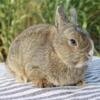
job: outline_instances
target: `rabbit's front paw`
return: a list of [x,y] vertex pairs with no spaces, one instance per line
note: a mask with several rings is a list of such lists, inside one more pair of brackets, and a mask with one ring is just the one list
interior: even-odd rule
[[84,80],[81,80],[75,85],[80,86],[84,86],[86,84]]
[[43,88],[50,87],[54,87],[54,85],[46,80],[47,79],[40,79],[39,81],[38,79],[37,85],[38,87]]

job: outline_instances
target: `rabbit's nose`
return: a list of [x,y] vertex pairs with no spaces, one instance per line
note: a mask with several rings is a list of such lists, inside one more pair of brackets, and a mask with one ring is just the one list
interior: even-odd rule
[[91,49],[88,54],[88,56],[93,56],[93,49]]
[[84,59],[87,61],[91,59],[92,57],[93,56],[88,53],[86,54]]
[[89,61],[93,60],[92,59],[93,54],[89,53],[87,55],[87,60]]
[[87,54],[87,58],[89,59],[93,56],[91,54]]
[[88,53],[88,58],[91,58],[93,55],[93,53],[91,52]]
[[92,55],[90,54],[88,54],[89,59]]

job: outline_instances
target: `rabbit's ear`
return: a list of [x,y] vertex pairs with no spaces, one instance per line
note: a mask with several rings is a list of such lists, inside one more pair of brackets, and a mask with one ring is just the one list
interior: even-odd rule
[[71,22],[75,25],[77,26],[78,25],[77,18],[77,13],[75,8],[74,7],[70,9],[71,18]]
[[61,3],[61,5],[57,6],[55,18],[55,24],[58,29],[60,28],[67,23],[67,19],[64,11],[64,7]]

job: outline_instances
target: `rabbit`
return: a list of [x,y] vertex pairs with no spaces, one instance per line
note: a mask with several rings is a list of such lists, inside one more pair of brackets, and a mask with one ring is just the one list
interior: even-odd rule
[[78,25],[77,20],[77,13],[74,7],[70,11],[71,15],[70,22],[68,19],[65,14],[64,7],[63,5],[58,5],[56,10],[55,19],[55,23],[54,25],[46,24],[40,24],[31,26],[27,29],[17,36],[10,46],[8,55],[7,60],[7,65],[10,71],[13,72],[17,82],[23,82],[27,83],[28,82],[32,82],[32,84],[38,87],[44,88],[48,87],[61,86],[66,86],[76,84],[76,85],[80,82],[84,83],[84,78],[86,71],[88,67],[88,63],[92,57],[93,55],[93,46],[94,48],[93,42],[89,35],[87,31],[85,31]]

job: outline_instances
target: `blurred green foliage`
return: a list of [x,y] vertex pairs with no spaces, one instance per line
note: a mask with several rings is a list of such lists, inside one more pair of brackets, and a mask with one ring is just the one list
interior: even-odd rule
[[54,22],[55,10],[58,4],[63,3],[65,8],[66,14],[69,15],[69,11],[70,7],[74,6],[77,9],[78,15],[79,24],[84,28],[87,29],[91,36],[94,41],[95,47],[95,55],[96,55],[100,56],[100,0],[0,0],[0,61],[1,61],[5,60],[8,52],[9,47],[11,43],[16,36],[17,35],[25,29],[30,26],[35,24],[42,23],[47,23],[54,24]]

